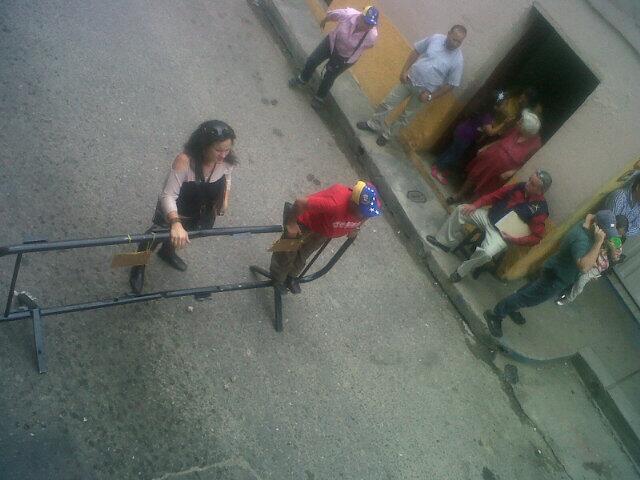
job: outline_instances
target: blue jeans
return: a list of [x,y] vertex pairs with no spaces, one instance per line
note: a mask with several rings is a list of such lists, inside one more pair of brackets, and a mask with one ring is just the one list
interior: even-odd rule
[[465,139],[454,138],[453,141],[442,154],[439,155],[435,162],[436,166],[441,169],[449,170],[458,168],[460,165],[458,164],[465,152],[472,142]]
[[558,277],[552,270],[543,268],[539,278],[526,284],[514,293],[500,301],[494,308],[493,313],[501,319],[512,313],[517,312],[520,308],[538,305],[551,298],[560,294],[569,285]]

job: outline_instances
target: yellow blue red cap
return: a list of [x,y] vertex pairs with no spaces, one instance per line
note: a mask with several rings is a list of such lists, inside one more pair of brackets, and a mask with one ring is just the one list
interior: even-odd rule
[[378,216],[382,214],[381,203],[377,189],[373,184],[363,181],[359,181],[353,186],[352,201],[358,205],[359,212],[366,218],[370,218]]
[[376,26],[378,22],[379,12],[377,8],[373,6],[368,6],[364,8],[362,15],[366,24],[372,26]]

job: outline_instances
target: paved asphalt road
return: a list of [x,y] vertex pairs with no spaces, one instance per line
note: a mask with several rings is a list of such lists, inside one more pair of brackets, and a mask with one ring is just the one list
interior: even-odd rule
[[[371,221],[342,261],[327,277],[305,287],[302,296],[285,298],[285,332],[280,334],[272,329],[272,299],[267,290],[224,294],[204,304],[185,299],[47,318],[48,374],[35,372],[30,323],[23,321],[0,325],[0,477],[4,479],[413,479],[546,479],[567,478],[542,439],[513,404],[484,355],[426,270],[408,252],[389,218]],[[278,224],[283,201],[341,182],[352,183],[359,173],[340,150],[327,127],[308,105],[309,97],[287,88],[291,65],[245,0],[139,1],[6,1],[0,3],[0,202],[4,227],[0,231],[0,244],[19,242],[27,234],[42,234],[50,239],[91,237],[145,230],[150,221],[158,192],[170,164],[191,131],[204,119],[222,118],[235,127],[240,165],[234,174],[230,210],[218,226]],[[48,305],[119,295],[127,290],[126,271],[109,269],[110,255],[123,247],[27,256],[19,283]],[[148,290],[227,282],[249,278],[247,264],[268,265],[266,249],[274,235],[198,240],[184,253],[190,271],[177,275],[155,260],[149,269]],[[7,290],[11,262],[0,258],[2,292]]]

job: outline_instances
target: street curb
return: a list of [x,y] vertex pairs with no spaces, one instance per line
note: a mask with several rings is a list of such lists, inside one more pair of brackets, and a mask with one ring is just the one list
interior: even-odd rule
[[[622,398],[621,392],[612,396],[603,384],[605,371],[595,371],[589,363],[594,360],[589,354],[581,351],[571,355],[546,359],[534,358],[519,352],[489,334],[483,317],[464,296],[458,287],[450,282],[445,263],[427,248],[423,239],[426,233],[425,227],[442,223],[432,218],[439,214],[443,222],[447,211],[439,204],[440,212],[417,210],[408,203],[404,193],[413,188],[434,199],[430,187],[419,174],[417,179],[415,173],[407,175],[408,180],[400,175],[394,175],[398,169],[414,168],[409,158],[394,158],[383,150],[377,149],[373,136],[355,129],[355,118],[368,118],[372,109],[357,83],[350,75],[343,75],[336,80],[326,106],[335,127],[343,132],[344,140],[356,159],[365,169],[380,191],[385,203],[387,213],[391,213],[410,242],[416,254],[420,257],[456,308],[476,338],[487,346],[523,363],[536,364],[571,361],[582,378],[634,461],[640,463],[640,444],[637,433],[640,428],[634,431],[632,409],[628,399]],[[308,54],[321,39],[320,33],[296,35],[294,26],[276,4],[281,4],[283,0],[261,0],[261,5],[271,24],[291,54],[295,65],[303,64]],[[305,2],[301,0],[295,7],[288,1],[286,8],[306,9],[310,22],[315,22]],[[341,98],[348,98],[357,112],[346,111],[340,108]],[[303,46],[298,37],[302,37],[307,45]],[[318,82],[319,77],[316,73],[312,82]],[[420,229],[421,222],[427,224]]]
[[640,419],[633,409],[631,401],[623,392],[616,388],[610,375],[592,348],[588,347],[579,351],[572,359],[572,363],[583,380],[593,399],[608,420],[611,426],[616,432],[627,452],[636,465],[640,468]]

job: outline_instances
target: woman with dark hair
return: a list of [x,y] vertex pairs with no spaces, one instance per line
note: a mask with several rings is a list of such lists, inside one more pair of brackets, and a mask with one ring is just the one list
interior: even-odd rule
[[[232,150],[236,136],[232,128],[224,122],[217,120],[211,120],[202,123],[191,135],[180,154],[176,157],[160,194],[153,219],[153,225],[147,232],[170,229],[170,240],[162,243],[157,255],[172,267],[183,272],[187,269],[186,263],[176,254],[176,250],[189,244],[188,230],[209,229],[214,225],[216,215],[223,215],[227,209],[230,186],[230,175],[237,162],[236,157]],[[141,294],[144,283],[145,265],[133,267],[130,274],[130,285],[136,294]],[[146,242],[139,245],[138,251],[154,250],[158,243]]]

